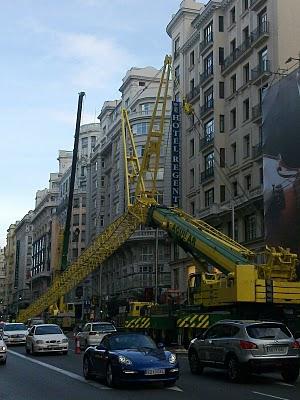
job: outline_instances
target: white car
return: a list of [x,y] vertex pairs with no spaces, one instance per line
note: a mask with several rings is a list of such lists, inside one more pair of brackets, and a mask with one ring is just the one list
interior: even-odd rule
[[83,349],[87,348],[89,346],[97,346],[101,341],[104,336],[109,333],[116,332],[116,328],[115,327],[112,323],[106,322],[93,322],[85,324],[85,325],[81,333],[80,331],[79,333],[75,336],[79,338],[80,348]]
[[3,338],[6,344],[6,345],[21,344],[25,344],[26,342],[26,337],[28,333],[28,330],[25,324],[21,323],[5,323],[3,326]]
[[39,324],[41,325],[36,325],[31,328],[26,339],[26,354],[35,354],[41,352],[60,352],[66,355],[68,352],[68,338],[64,334],[60,327],[54,324]]
[[0,333],[0,364],[6,364],[7,354],[7,347],[3,339],[2,340],[2,336]]

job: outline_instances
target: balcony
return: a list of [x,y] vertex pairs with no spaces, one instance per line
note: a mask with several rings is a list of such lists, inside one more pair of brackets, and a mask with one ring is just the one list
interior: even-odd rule
[[268,60],[264,60],[254,69],[252,69],[251,74],[251,79],[253,83],[253,84],[257,84],[259,85],[270,76],[271,72],[270,71],[270,61]]
[[201,183],[205,183],[209,181],[214,178],[214,167],[210,167],[205,170],[206,171],[201,172]]
[[209,146],[214,144],[214,135],[207,135],[207,136],[201,139],[200,140],[200,149],[203,150]]
[[200,44],[200,53],[201,55],[210,48],[210,47],[213,43],[213,33],[212,33],[206,37]]
[[266,0],[250,0],[250,9],[253,11],[257,11]]
[[200,107],[200,118],[204,118],[207,115],[214,110],[214,100],[212,99],[208,101],[204,104],[204,105]]
[[209,67],[211,68],[208,68],[205,72],[200,75],[200,85],[202,86],[206,83],[211,79],[213,78],[213,67]]
[[222,73],[230,72],[229,71],[238,61],[241,62],[243,58],[247,55],[249,50],[251,50],[251,40],[249,36],[239,47],[238,47],[234,50],[232,52],[228,57],[226,57],[222,66]]
[[255,30],[251,32],[251,41],[254,47],[255,46],[260,46],[263,41],[269,37],[269,22],[267,21],[265,21],[260,24],[259,25]]
[[258,144],[252,147],[252,158],[256,158],[260,157],[263,153],[263,148],[262,143],[258,143]]
[[198,83],[198,85],[192,88],[191,90],[186,96],[187,101],[191,101],[192,100],[198,96],[199,96],[200,92],[200,86]]
[[256,122],[260,123],[261,122],[262,114],[262,106],[260,103],[258,104],[252,108],[252,122]]

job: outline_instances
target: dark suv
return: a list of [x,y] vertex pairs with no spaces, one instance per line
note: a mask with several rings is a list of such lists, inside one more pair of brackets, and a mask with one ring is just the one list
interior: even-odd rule
[[284,381],[291,383],[296,381],[299,375],[300,353],[300,344],[293,337],[290,331],[284,324],[277,322],[249,321],[243,321],[223,320],[215,324],[204,333],[191,341],[188,352],[189,361],[191,372],[195,374],[201,374],[204,367],[220,368],[227,369],[229,380],[236,382],[243,380],[252,372],[258,373],[263,372],[280,371]]

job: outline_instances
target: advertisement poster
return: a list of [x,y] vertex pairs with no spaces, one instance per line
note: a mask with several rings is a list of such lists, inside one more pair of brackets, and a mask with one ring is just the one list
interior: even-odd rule
[[268,245],[288,247],[300,255],[300,70],[297,70],[270,87],[266,91],[263,101],[263,151],[264,195],[265,217],[265,227],[266,241]]

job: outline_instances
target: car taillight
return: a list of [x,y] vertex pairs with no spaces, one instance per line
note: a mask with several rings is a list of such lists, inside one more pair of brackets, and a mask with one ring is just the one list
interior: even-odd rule
[[89,335],[96,335],[98,333],[96,332],[89,332]]
[[240,348],[244,350],[249,350],[256,349],[259,347],[256,344],[248,341],[245,341],[241,340],[240,343]]
[[294,341],[291,346],[293,349],[300,349],[300,343],[298,341]]

